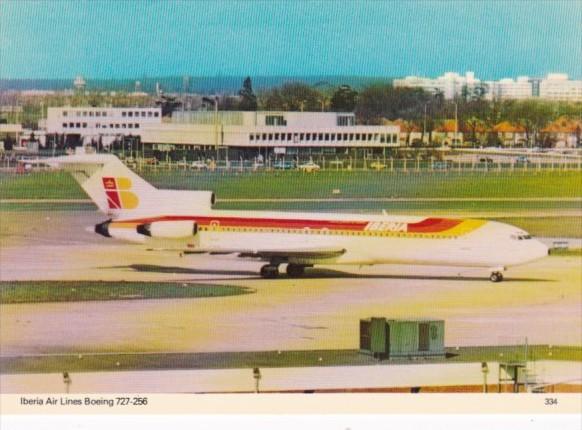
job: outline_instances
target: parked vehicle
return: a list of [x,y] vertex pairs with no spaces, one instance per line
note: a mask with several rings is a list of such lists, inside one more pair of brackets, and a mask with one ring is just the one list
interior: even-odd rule
[[273,164],[273,168],[275,169],[282,170],[287,170],[295,168],[295,164],[293,161],[279,160]]
[[433,164],[433,168],[437,170],[446,170],[450,168],[452,164],[453,163],[449,160],[446,160],[442,161],[435,161]]
[[526,157],[528,156],[521,155],[517,157],[515,161],[518,163],[526,164],[530,163],[530,160]]
[[302,164],[298,165],[298,169],[305,172],[313,172],[318,171],[320,170],[320,166],[312,161],[311,159],[309,162]]
[[203,160],[196,160],[192,162],[191,167],[192,169],[197,170],[205,170],[209,167],[208,166]]
[[386,164],[385,164],[381,162],[377,161],[370,164],[370,167],[375,170],[381,170],[386,168]]

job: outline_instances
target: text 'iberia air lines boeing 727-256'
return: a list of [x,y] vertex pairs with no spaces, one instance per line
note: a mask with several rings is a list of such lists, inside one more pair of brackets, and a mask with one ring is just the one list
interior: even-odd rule
[[529,262],[547,255],[547,247],[520,229],[503,223],[473,219],[455,219],[432,217],[350,214],[219,210],[213,209],[214,194],[209,191],[162,190],[148,183],[128,168],[115,156],[108,154],[80,154],[49,159],[48,163],[69,171],[102,212],[108,215],[109,219],[95,226],[95,232],[104,236],[142,244],[151,249],[176,251],[182,254],[228,254],[267,262],[260,270],[261,277],[270,278],[278,277],[280,264],[286,264],[286,273],[291,277],[300,277],[306,268],[316,265],[360,265],[393,264],[451,266],[485,268],[489,270],[491,282],[500,282],[503,278],[502,272],[508,267]]

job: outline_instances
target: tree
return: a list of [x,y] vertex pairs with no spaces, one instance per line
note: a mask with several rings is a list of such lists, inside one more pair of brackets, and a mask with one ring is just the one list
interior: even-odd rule
[[300,111],[319,111],[321,108],[321,95],[319,91],[303,83],[296,82],[292,83],[287,83],[280,87],[274,88],[265,92],[259,97],[261,108],[265,110]]
[[356,106],[357,99],[358,95],[357,91],[353,90],[349,85],[342,85],[336,89],[331,98],[331,110],[335,112],[353,112]]
[[173,111],[174,111],[181,106],[181,102],[176,99],[176,97],[161,94],[159,98],[155,102],[156,106],[161,107],[162,116],[171,116]]
[[418,125],[423,121],[424,115],[424,105],[430,101],[430,95],[421,89],[415,88],[410,88],[394,87],[389,84],[377,84],[365,88],[359,95],[358,98],[355,111],[360,122],[366,124],[380,124],[383,119],[393,120],[400,119],[414,122]]
[[521,101],[517,101],[509,105],[508,113],[506,113],[508,120],[517,125],[521,126],[525,130],[527,143],[533,136],[533,143],[538,144],[538,132],[547,125],[551,120],[555,119],[555,112],[550,104],[539,100],[525,100]]
[[253,91],[252,86],[252,82],[250,77],[246,77],[243,83],[243,87],[241,89],[238,94],[241,98],[239,104],[239,109],[243,111],[257,111],[257,98]]
[[477,133],[485,128],[485,124],[483,120],[475,116],[471,116],[464,121],[464,123],[467,129],[470,130],[470,141],[475,144],[477,141]]

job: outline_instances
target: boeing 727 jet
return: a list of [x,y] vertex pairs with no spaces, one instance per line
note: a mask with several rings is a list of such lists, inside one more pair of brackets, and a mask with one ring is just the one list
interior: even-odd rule
[[395,264],[469,267],[488,269],[492,282],[501,282],[506,268],[536,260],[548,254],[547,247],[522,230],[510,225],[497,222],[474,219],[457,219],[437,217],[291,212],[214,210],[214,194],[208,191],[163,190],[155,188],[128,168],[115,156],[108,154],[79,154],[49,159],[47,163],[69,171],[98,207],[109,218],[94,227],[94,231],[103,236],[141,244],[152,250],[169,250],[184,254],[232,254],[238,257],[265,261],[259,273],[265,278],[276,278],[279,274],[279,265],[286,264],[286,274],[291,277],[302,276],[306,268],[318,265],[362,265]]

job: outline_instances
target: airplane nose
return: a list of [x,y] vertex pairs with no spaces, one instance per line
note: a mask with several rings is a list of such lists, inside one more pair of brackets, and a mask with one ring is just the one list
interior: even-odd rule
[[540,258],[545,256],[549,255],[549,247],[547,246],[543,243],[539,241],[537,241],[536,245],[536,256]]

